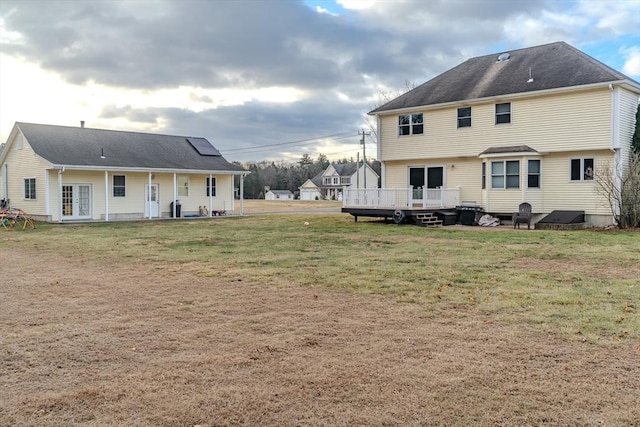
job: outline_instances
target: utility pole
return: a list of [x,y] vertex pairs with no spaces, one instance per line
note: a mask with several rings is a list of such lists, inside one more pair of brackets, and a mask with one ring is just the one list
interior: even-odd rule
[[367,166],[366,159],[366,153],[365,136],[368,136],[372,134],[369,132],[365,132],[363,128],[359,133],[362,137],[360,142],[362,146],[363,150],[363,162],[365,167],[364,172],[364,186],[365,190],[367,188],[366,179]]

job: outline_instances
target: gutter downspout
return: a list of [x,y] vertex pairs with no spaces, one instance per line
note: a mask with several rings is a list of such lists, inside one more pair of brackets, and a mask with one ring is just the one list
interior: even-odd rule
[[[622,185],[622,167],[621,160],[620,137],[620,113],[619,88],[614,87],[613,84],[609,84],[609,88],[611,95],[611,150],[613,153],[612,178],[613,190],[616,194],[620,194]],[[613,221],[614,225],[618,225],[617,217],[620,215],[620,207],[618,204],[614,204],[613,209]]]

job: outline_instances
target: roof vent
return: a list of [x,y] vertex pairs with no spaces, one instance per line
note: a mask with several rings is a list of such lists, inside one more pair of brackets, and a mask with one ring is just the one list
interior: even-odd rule
[[500,54],[497,59],[497,62],[504,62],[509,60],[510,58],[510,54],[506,52]]

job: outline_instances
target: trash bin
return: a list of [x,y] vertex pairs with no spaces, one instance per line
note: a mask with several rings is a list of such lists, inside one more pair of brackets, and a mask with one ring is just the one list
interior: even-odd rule
[[[177,217],[181,217],[181,204],[180,200],[176,200],[175,212],[176,216]],[[174,204],[173,200],[170,204],[170,216],[173,217],[174,217]]]

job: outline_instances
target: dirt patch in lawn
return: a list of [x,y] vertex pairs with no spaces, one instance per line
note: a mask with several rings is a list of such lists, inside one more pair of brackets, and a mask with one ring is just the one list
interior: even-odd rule
[[170,269],[147,263],[111,265],[69,259],[62,254],[38,257],[36,253],[9,253],[0,249],[3,264],[0,285],[0,426],[120,425],[177,426],[261,425],[266,426],[332,425],[527,426],[533,425],[640,426],[637,398],[640,394],[640,348],[629,342],[607,347],[583,342],[578,336],[573,342],[500,322],[474,311],[457,311],[436,320],[417,305],[399,304],[383,297],[364,296],[318,287],[275,287],[201,277],[172,265]]

